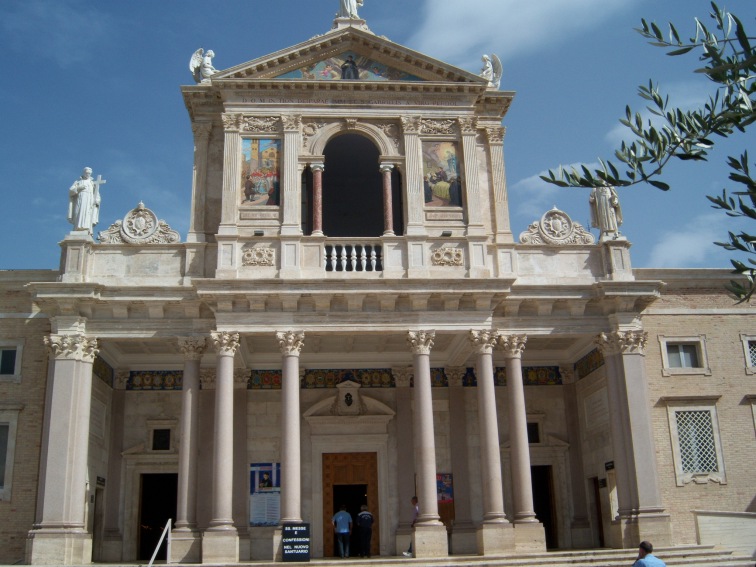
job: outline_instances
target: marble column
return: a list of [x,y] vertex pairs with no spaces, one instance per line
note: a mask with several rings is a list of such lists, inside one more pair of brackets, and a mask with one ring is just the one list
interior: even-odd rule
[[483,508],[483,522],[478,531],[478,553],[485,555],[498,554],[514,548],[514,534],[505,516],[504,505],[499,436],[493,361],[493,351],[497,344],[498,334],[488,330],[471,330],[469,339],[476,357],[477,393],[480,445],[481,477]]
[[435,331],[409,331],[408,342],[413,355],[414,385],[413,428],[415,448],[415,468],[417,476],[417,495],[419,499],[419,514],[416,521],[413,537],[413,552],[416,557],[442,557],[448,555],[448,545],[446,529],[441,520],[438,512],[434,422],[430,362],[430,354],[435,338]]
[[528,337],[524,335],[510,335],[498,334],[497,346],[503,353],[506,361],[511,461],[512,490],[514,510],[512,514],[515,526],[515,545],[517,550],[546,551],[544,527],[536,519],[534,510],[529,445],[527,430],[527,418],[522,369],[522,354]]
[[323,210],[322,205],[323,173],[325,167],[323,163],[314,163],[310,165],[313,177],[312,210],[312,221],[313,223],[312,236],[323,236],[322,223]]
[[171,560],[176,563],[189,562],[199,562],[201,558],[200,548],[201,535],[197,527],[197,469],[199,408],[199,376],[201,359],[206,349],[206,337],[180,337],[178,340],[179,348],[184,356],[184,363],[182,385],[182,400],[180,430],[178,483],[176,522],[172,535]]
[[612,437],[613,443],[622,544],[624,548],[634,548],[644,539],[652,540],[658,546],[673,545],[670,519],[662,504],[657,467],[648,383],[644,361],[647,333],[637,330],[619,330],[608,333],[601,333],[596,341],[607,363],[607,391],[610,407]]
[[239,561],[239,545],[238,534],[233,522],[233,481],[234,369],[234,357],[239,347],[239,334],[230,332],[211,332],[211,341],[217,353],[213,461],[213,472],[211,518],[208,528],[203,535],[202,548],[202,563],[234,563]]
[[300,422],[301,418],[300,403],[299,355],[304,345],[304,331],[276,332],[283,359],[282,364],[281,461],[281,523],[301,523],[301,467]]
[[380,169],[382,175],[383,185],[383,200],[384,222],[384,231],[383,236],[394,236],[393,217],[392,188],[392,181],[391,177],[394,166],[391,164],[381,164]]
[[92,365],[98,352],[97,340],[80,334],[44,336],[45,345],[52,360],[49,366],[51,374],[48,379],[48,406],[46,410],[46,445],[43,449],[42,469],[40,481],[41,519],[30,532],[26,559],[29,564],[84,564],[92,562],[92,538],[86,527],[87,474],[92,384]]

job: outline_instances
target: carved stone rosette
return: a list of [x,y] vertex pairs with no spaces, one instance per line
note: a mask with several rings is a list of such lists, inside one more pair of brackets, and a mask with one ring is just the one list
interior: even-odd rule
[[555,207],[543,215],[540,222],[534,222],[529,226],[527,231],[521,233],[519,239],[522,244],[551,245],[592,244],[596,241],[594,236],[578,223],[574,223],[568,215]]
[[470,330],[469,340],[476,354],[491,354],[497,345],[498,339],[499,337],[496,332],[488,330]]
[[418,331],[409,331],[407,340],[412,354],[429,355],[434,343],[435,335],[435,331],[425,331],[422,330]]
[[97,339],[93,338],[89,338],[83,335],[51,335],[43,337],[43,341],[49,352],[55,359],[62,360],[73,360],[93,363],[95,358],[99,351],[97,347],[98,346]]
[[103,244],[132,244],[136,245],[155,244],[174,244],[180,242],[180,234],[174,230],[164,221],[158,219],[154,212],[147,208],[140,202],[136,208],[128,212],[122,221],[118,221],[106,230],[99,233],[98,240]]
[[448,246],[444,246],[433,251],[431,257],[432,266],[463,266],[463,249],[455,248]]
[[205,337],[179,337],[178,339],[179,349],[184,356],[185,360],[200,360],[205,352],[207,347],[207,341]]
[[211,334],[211,340],[216,351],[221,355],[234,356],[240,345],[239,338],[239,333],[227,332],[221,332],[213,331]]
[[276,335],[282,355],[299,356],[300,352],[304,345],[304,331],[287,331],[285,332],[277,332]]
[[503,352],[507,358],[520,358],[527,342],[527,335],[511,335],[497,334],[497,348]]
[[595,342],[604,355],[622,354],[644,354],[646,345],[648,340],[648,333],[643,331],[616,331],[608,333],[600,333]]
[[261,247],[244,247],[242,255],[242,266],[275,266],[275,251],[273,248]]

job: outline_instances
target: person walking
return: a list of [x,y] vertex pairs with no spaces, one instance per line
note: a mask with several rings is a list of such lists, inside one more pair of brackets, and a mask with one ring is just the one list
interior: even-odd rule
[[372,514],[368,510],[368,506],[363,503],[361,510],[357,516],[356,523],[359,530],[360,553],[360,557],[365,557],[370,558],[371,554],[371,549],[372,529],[374,518]]
[[345,503],[340,506],[340,511],[333,516],[332,520],[341,558],[348,558],[350,550],[350,540],[352,529],[352,516],[347,512]]
[[[419,513],[419,501],[417,496],[413,496],[411,501],[413,508],[413,517],[411,527],[414,529]],[[407,557],[413,557],[412,539],[411,538],[409,547],[407,551],[403,552],[403,555]]]

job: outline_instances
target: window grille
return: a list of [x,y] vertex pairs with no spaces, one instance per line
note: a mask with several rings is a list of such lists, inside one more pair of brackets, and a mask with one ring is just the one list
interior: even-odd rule
[[756,367],[756,341],[748,341],[749,366]]
[[683,473],[704,473],[719,472],[711,412],[706,410],[691,410],[689,411],[675,411],[675,417],[677,425],[680,448],[680,455]]

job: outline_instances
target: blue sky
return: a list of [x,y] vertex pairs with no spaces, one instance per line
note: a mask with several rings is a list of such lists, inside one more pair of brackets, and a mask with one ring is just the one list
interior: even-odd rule
[[[1,269],[57,268],[60,242],[71,227],[66,221],[67,189],[86,165],[107,179],[97,231],[106,229],[141,201],[185,237],[188,228],[192,167],[192,134],[179,86],[193,83],[187,64],[196,48],[214,49],[216,68],[229,68],[329,31],[339,0],[122,0],[4,0],[0,28],[0,46],[4,55],[0,102],[2,112],[0,175],[4,185]],[[663,24],[672,19],[684,38],[692,34],[695,16],[708,20],[709,0],[464,0],[365,0],[360,13],[377,34],[470,71],[479,72],[482,53],[497,53],[505,65],[501,89],[517,91],[514,103],[506,119],[505,155],[514,238],[555,205],[588,227],[588,190],[558,189],[539,181],[538,175],[561,164],[595,163],[599,157],[610,157],[623,136],[617,126],[627,104],[640,111],[644,105],[636,95],[637,86],[653,78],[682,105],[705,101],[712,85],[691,71],[699,64],[695,55],[672,59],[633,32],[642,17]],[[729,253],[712,244],[738,225],[710,207],[704,195],[720,193],[728,184],[725,157],[748,148],[756,155],[753,132],[726,141],[705,164],[673,164],[665,178],[673,187],[667,193],[645,186],[620,191],[625,223],[620,229],[632,243],[633,267],[729,267]],[[754,30],[756,1],[733,0],[726,5]]]

